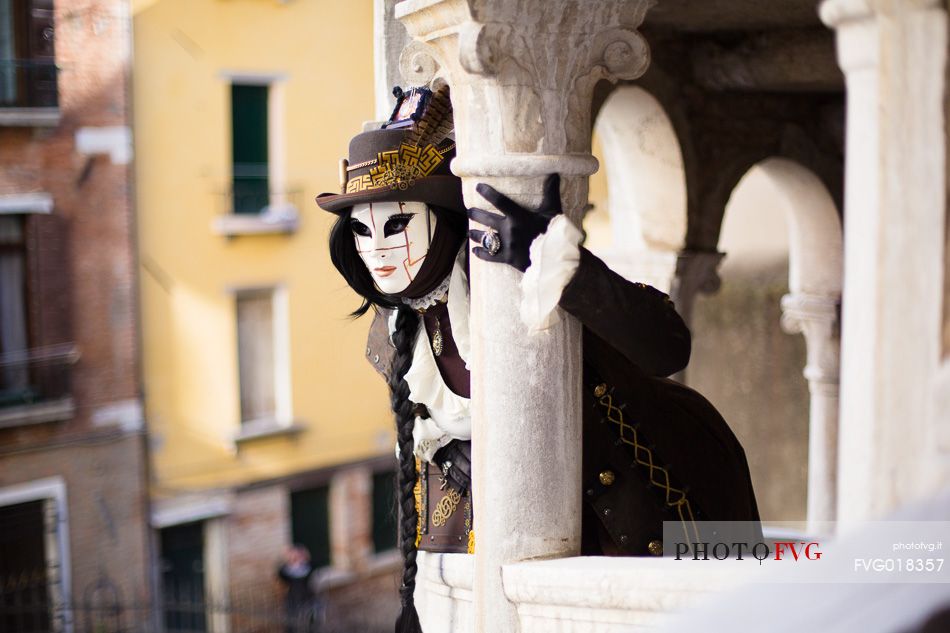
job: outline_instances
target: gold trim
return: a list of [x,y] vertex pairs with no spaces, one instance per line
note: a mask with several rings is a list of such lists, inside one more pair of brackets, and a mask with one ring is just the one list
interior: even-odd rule
[[461,496],[459,492],[450,486],[447,492],[437,504],[435,509],[432,514],[431,521],[433,526],[440,527],[444,526],[456,509],[461,500]]
[[416,549],[419,545],[422,537],[422,479],[420,469],[420,461],[416,458],[416,466],[417,480],[413,489],[415,505],[417,513],[417,530],[415,542]]
[[347,171],[353,171],[365,167],[376,164],[379,158],[375,158],[370,160],[364,161],[347,167]]
[[[667,507],[676,508],[688,542],[699,542],[699,534],[686,492],[671,485],[669,474],[665,468],[655,465],[652,451],[640,443],[637,431],[634,427],[624,421],[622,410],[613,404],[612,395],[607,392],[606,385],[601,384],[595,388],[595,394],[600,392],[599,403],[606,408],[606,419],[618,426],[621,442],[633,447],[634,459],[640,465],[648,468],[649,480],[651,484],[665,491],[665,499]],[[690,539],[687,520],[691,526],[695,537]],[[662,478],[654,476],[656,472],[660,473]]]
[[[346,171],[348,172],[352,171],[376,164],[380,161],[378,157],[352,165],[347,164]],[[443,148],[438,150],[439,154],[443,155],[454,149],[456,145],[453,143]],[[346,158],[341,160],[346,161]]]

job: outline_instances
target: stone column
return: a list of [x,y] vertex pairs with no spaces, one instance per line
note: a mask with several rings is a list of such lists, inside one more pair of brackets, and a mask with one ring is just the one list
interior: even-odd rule
[[394,8],[399,0],[374,0],[374,49],[375,117],[377,121],[386,121],[395,105],[395,99],[392,93],[393,86],[402,86],[403,80],[400,71],[399,59],[403,50],[410,41],[404,26],[394,18]]
[[944,75],[947,47],[947,18],[944,3],[934,0],[826,0],[820,8],[821,19],[837,31],[838,62],[846,74],[847,102],[844,268],[845,274],[842,312],[841,391],[838,492],[838,520],[846,523],[881,516],[904,502],[930,494],[923,475],[934,466],[927,460],[934,435],[930,414],[930,385],[939,356],[944,227]]
[[839,385],[839,370],[838,301],[833,298],[794,292],[782,298],[782,328],[789,333],[801,333],[805,336],[807,359],[803,374],[808,382],[810,395],[807,500],[807,518],[812,530],[817,529],[819,523],[836,519]]
[[[538,205],[544,176],[553,172],[561,173],[564,211],[576,222],[588,199],[588,176],[598,168],[590,153],[592,88],[600,79],[637,78],[648,67],[648,47],[636,30],[651,3],[647,0],[407,0],[396,5],[396,15],[417,42],[404,52],[404,68],[422,81],[424,69],[438,66],[437,76],[451,85],[458,151],[452,170],[461,177],[468,206],[489,206],[473,189],[483,181],[530,207]],[[506,266],[471,260],[472,393],[475,538],[474,605],[476,632],[502,633],[517,630],[517,614],[502,588],[502,565],[530,559],[570,556],[579,553],[581,498],[581,357],[580,324],[565,314],[557,325],[538,335],[528,335],[518,313],[521,274]]]

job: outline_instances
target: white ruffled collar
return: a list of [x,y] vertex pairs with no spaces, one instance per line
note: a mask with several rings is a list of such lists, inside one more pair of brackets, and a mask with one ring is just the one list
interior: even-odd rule
[[450,287],[451,275],[447,275],[439,285],[434,289],[425,295],[419,298],[403,298],[402,302],[415,310],[424,310],[435,305],[445,296]]

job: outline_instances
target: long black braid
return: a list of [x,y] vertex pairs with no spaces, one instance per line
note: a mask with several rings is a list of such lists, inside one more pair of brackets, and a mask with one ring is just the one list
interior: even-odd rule
[[[418,517],[415,503],[414,488],[417,480],[412,432],[415,420],[415,404],[409,400],[409,388],[404,378],[412,362],[413,348],[419,327],[419,316],[396,297],[383,294],[376,287],[368,270],[357,251],[348,211],[339,216],[330,233],[330,260],[348,283],[363,299],[362,305],[351,314],[357,318],[371,309],[387,308],[397,310],[397,315],[392,340],[396,350],[389,381],[392,409],[395,415],[398,448],[400,453],[397,498],[399,513],[399,535],[404,562],[403,576],[400,590],[402,609],[396,623],[396,633],[422,633],[413,597],[417,570],[416,538]],[[465,214],[430,205],[443,229],[448,251],[454,255],[466,240],[467,222]],[[452,264],[450,260],[443,274],[448,274]],[[427,265],[438,260],[427,258]]]
[[395,416],[399,457],[398,494],[400,546],[404,561],[402,581],[400,589],[401,611],[396,622],[396,633],[422,633],[413,597],[417,570],[417,552],[416,541],[418,516],[414,493],[417,477],[414,453],[413,428],[415,419],[414,405],[409,398],[410,389],[404,378],[412,363],[413,347],[419,326],[419,318],[415,311],[404,304],[398,307],[392,340],[396,350],[390,379],[391,405]]

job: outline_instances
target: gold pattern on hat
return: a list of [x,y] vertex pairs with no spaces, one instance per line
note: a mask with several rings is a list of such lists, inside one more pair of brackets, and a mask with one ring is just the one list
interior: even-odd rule
[[454,143],[442,150],[431,144],[424,147],[402,143],[398,149],[381,152],[377,155],[376,164],[368,173],[348,181],[346,187],[346,193],[356,193],[367,190],[385,187],[403,190],[414,185],[416,181],[429,175],[444,161],[444,155],[454,148]]

